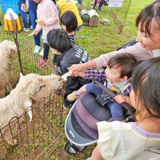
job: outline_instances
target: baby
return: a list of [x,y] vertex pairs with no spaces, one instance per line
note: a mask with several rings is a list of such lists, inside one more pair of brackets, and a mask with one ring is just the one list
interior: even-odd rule
[[[137,64],[137,62],[135,58],[129,54],[125,53],[123,53],[117,55],[113,57],[108,61],[107,68],[104,70],[87,70],[83,72],[73,72],[73,76],[76,75],[83,77],[87,79],[97,79],[102,80],[107,82],[106,86],[110,89],[114,87],[118,88],[119,89],[121,93],[115,97],[115,101],[111,99],[107,101],[107,105],[111,112],[113,119],[113,120],[117,120],[121,121],[124,120],[123,111],[123,107],[121,103],[125,102],[131,105],[130,99],[129,95],[132,88],[131,86],[130,79],[131,75],[132,77],[132,73]],[[94,94],[98,96],[105,93],[99,86],[93,83],[90,83],[83,86],[78,90],[73,92],[67,96],[68,101],[73,101],[78,98],[78,97],[81,93],[86,92],[86,91]]]

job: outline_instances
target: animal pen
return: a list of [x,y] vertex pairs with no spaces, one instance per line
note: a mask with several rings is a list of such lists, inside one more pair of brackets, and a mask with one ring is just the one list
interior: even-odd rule
[[[62,139],[62,135],[61,135],[63,128],[63,118],[64,114],[62,104],[63,106],[63,101],[62,94],[57,94],[55,90],[51,90],[49,97],[42,97],[36,105],[31,107],[32,112],[34,116],[31,122],[29,122],[29,118],[27,116],[27,111],[19,117],[13,117],[6,126],[0,128],[0,160],[3,159],[17,160],[18,159],[29,159],[27,160],[35,159],[44,160],[55,150]],[[42,75],[49,75],[54,73],[53,67],[46,65],[40,69],[37,65],[37,62],[39,58],[36,54],[34,54],[30,47],[22,40],[16,37],[16,33],[10,33],[4,31],[3,25],[0,29],[1,34],[0,39],[1,41],[6,40],[16,41],[19,46],[19,51],[21,60],[21,64],[22,68],[20,69],[19,65],[18,56],[13,60],[13,64],[14,63],[11,67],[10,74],[10,79],[13,79],[13,77],[19,77],[19,74],[22,70],[24,75],[30,73],[34,73]],[[5,128],[10,134],[10,138],[4,141],[4,132]],[[19,127],[15,133],[13,130],[13,124]],[[0,13],[0,22],[3,22],[3,18],[4,14]],[[6,142],[12,142],[13,146],[10,145]],[[14,82],[17,83],[18,79]],[[23,122],[20,121],[24,118]],[[65,84],[60,84],[63,85]],[[63,86],[58,86],[61,87]]]
[[[109,8],[111,4],[111,6],[112,6],[110,10],[110,13],[109,14],[112,19],[115,23],[119,29],[119,30],[121,33],[124,26],[127,16],[127,14],[128,14],[131,3],[132,0],[110,0],[109,3],[110,3]],[[118,6],[120,2],[121,4],[122,2],[122,6],[120,7]]]

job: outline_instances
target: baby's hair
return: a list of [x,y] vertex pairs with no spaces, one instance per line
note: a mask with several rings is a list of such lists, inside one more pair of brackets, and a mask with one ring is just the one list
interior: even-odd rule
[[61,17],[61,21],[64,26],[66,26],[66,30],[69,34],[70,33],[76,30],[77,26],[77,22],[78,24],[77,19],[75,15],[72,11],[66,11]]
[[150,115],[154,117],[160,118],[160,58],[158,57],[141,62],[138,66],[137,66],[133,73],[132,80],[132,85],[135,95],[139,95],[136,98],[138,97],[137,102],[140,102],[140,104],[144,105],[144,106]]
[[127,53],[120,53],[122,54],[118,54],[113,57],[110,58],[107,64],[107,65],[110,69],[112,68],[116,68],[120,67],[121,69],[121,74],[120,78],[121,77],[127,76],[129,79],[132,75],[132,73],[134,69],[137,65],[137,62],[135,58],[131,55]]
[[71,45],[70,39],[67,33],[62,29],[53,29],[49,31],[47,35],[47,40],[50,47],[57,50],[58,52],[63,53],[66,51],[68,51],[71,47],[72,49],[72,43]]
[[140,29],[141,32],[144,32],[150,37],[154,36],[151,33],[151,27],[153,24],[151,23],[153,19],[157,22],[159,31],[160,29],[160,0],[156,0],[158,1],[155,1],[151,4],[146,7],[141,11],[136,19],[136,25],[138,28],[139,24],[141,24]]

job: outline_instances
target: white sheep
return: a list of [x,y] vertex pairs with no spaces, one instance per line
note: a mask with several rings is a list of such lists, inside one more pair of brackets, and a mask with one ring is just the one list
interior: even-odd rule
[[[62,81],[61,77],[55,75],[49,76],[42,76],[35,74],[29,74],[25,76],[21,75],[18,83],[15,89],[12,90],[9,95],[4,98],[0,99],[0,128],[8,124],[9,120],[13,117],[16,116],[18,117],[25,113],[25,111],[28,107],[28,112],[27,112],[30,118],[30,122],[32,119],[32,113],[29,106],[32,106],[39,101],[41,97],[45,97],[50,94],[51,90],[56,89],[60,86],[62,86]],[[2,132],[5,140],[9,139],[11,136],[11,134],[8,127],[2,129]],[[12,145],[16,145],[17,141],[15,139],[13,140],[8,141],[8,144]],[[13,123],[14,129],[18,129],[16,125],[15,127]]]
[[12,87],[9,81],[9,79],[8,75],[10,63],[11,63],[10,60],[11,59],[16,55],[17,51],[16,45],[12,42],[8,40],[4,40],[1,44],[0,42],[0,98],[3,98],[5,95],[5,89],[6,87],[8,91],[11,91],[12,89]]

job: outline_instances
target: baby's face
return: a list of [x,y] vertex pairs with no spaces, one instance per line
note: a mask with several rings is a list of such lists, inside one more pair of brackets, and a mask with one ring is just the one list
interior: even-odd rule
[[106,80],[112,83],[113,84],[117,84],[121,82],[122,81],[120,77],[121,75],[121,68],[120,67],[118,68],[112,67],[114,68],[109,68],[108,65],[105,71],[106,76]]

